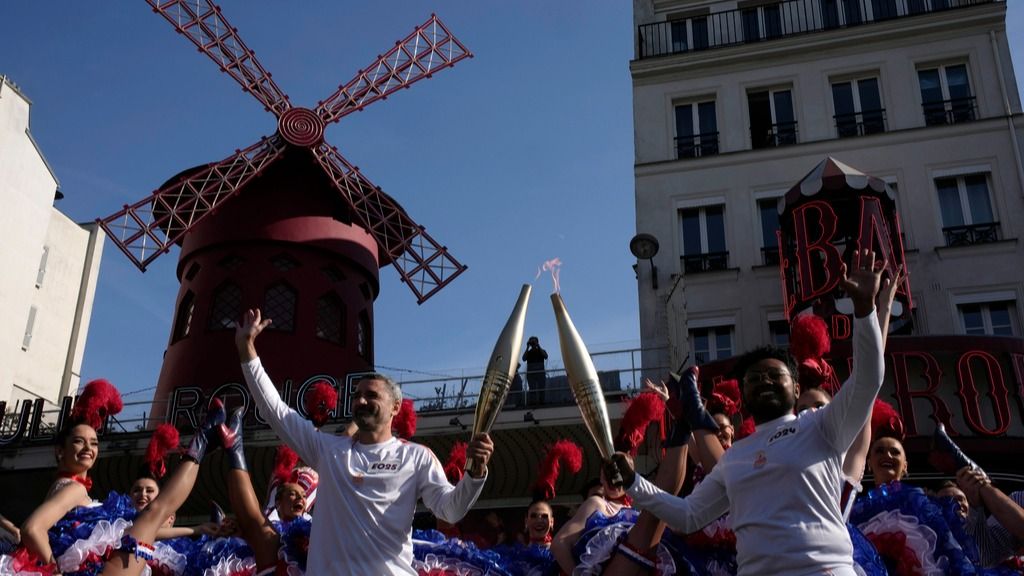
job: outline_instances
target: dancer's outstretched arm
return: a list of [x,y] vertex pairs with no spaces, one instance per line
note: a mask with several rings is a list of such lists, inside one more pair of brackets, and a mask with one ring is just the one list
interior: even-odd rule
[[576,541],[583,532],[586,522],[590,515],[604,506],[602,496],[591,496],[581,504],[572,518],[554,535],[550,550],[562,571],[570,575],[575,567],[575,561],[572,554],[572,548]]
[[77,506],[90,501],[86,490],[81,484],[74,482],[66,482],[64,486],[59,489],[34,510],[22,525],[21,532],[22,542],[29,552],[44,562],[50,563],[55,561],[49,542],[48,530],[53,526],[68,512]]

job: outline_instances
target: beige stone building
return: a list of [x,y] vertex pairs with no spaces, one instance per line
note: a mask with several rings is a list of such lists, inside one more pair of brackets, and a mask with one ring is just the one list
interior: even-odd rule
[[650,264],[641,260],[637,265],[643,363],[650,373],[678,365],[689,351],[700,363],[724,358],[763,343],[787,341],[774,230],[777,226],[776,199],[828,155],[894,185],[910,270],[915,322],[907,333],[1022,335],[1024,202],[1024,121],[1005,31],[1006,2],[995,0],[790,0],[786,1],[634,0],[636,53],[631,65],[634,92],[636,231],[654,236],[660,247]]
[[7,77],[0,77],[0,229],[3,239],[0,243],[0,373],[0,401],[7,401],[9,413],[20,400],[44,399],[52,409],[62,396],[76,392],[95,291],[104,235],[96,224],[76,224],[56,208],[55,202],[62,197],[57,179],[31,135],[29,124],[31,102]]

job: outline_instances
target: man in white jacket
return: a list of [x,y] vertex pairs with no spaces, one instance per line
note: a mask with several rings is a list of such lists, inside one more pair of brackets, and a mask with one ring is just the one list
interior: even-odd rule
[[649,511],[683,533],[695,532],[728,511],[736,537],[738,575],[800,575],[855,576],[851,542],[840,511],[843,456],[869,417],[884,375],[881,334],[873,308],[881,277],[881,265],[870,251],[858,251],[853,257],[853,271],[848,275],[844,264],[841,283],[854,305],[853,372],[831,403],[819,409],[794,416],[793,409],[800,391],[793,364],[770,349],[758,349],[739,359],[736,370],[742,370],[743,405],[758,425],[755,433],[735,443],[698,487],[684,499],[664,492],[637,475],[625,453],[614,454],[608,474],[619,471],[637,508]]
[[357,432],[352,436],[334,436],[318,432],[312,423],[287,406],[263,368],[255,350],[255,339],[272,320],[262,319],[259,309],[247,311],[236,333],[236,342],[244,376],[260,412],[280,438],[320,475],[317,506],[312,525],[306,573],[327,576],[338,575],[417,574],[412,567],[411,525],[417,502],[420,498],[436,516],[450,523],[459,521],[476,501],[486,480],[487,464],[493,451],[493,444],[487,434],[479,434],[468,444],[467,457],[480,462],[475,476],[468,474],[454,487],[447,481],[441,464],[428,448],[396,438],[391,433],[392,420],[401,406],[401,390],[393,380],[382,375],[372,375],[358,382],[352,403]]

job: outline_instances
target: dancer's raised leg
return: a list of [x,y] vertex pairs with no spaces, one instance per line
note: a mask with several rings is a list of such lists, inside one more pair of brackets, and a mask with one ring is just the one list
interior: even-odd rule
[[[688,369],[679,377],[673,373],[673,382],[665,393],[668,397],[666,404],[675,421],[664,443],[665,454],[655,478],[655,485],[672,494],[678,493],[685,479],[688,450],[688,442],[691,438],[691,432],[701,432],[719,444],[714,434],[718,427],[703,407],[697,387],[698,369],[694,367]],[[606,568],[604,573],[613,576],[637,576],[654,573],[655,561],[652,552],[661,539],[667,525],[649,512],[642,512]]]
[[170,514],[175,512],[185,501],[193,488],[198,472],[199,464],[208,448],[218,446],[220,442],[220,428],[226,419],[223,404],[214,399],[207,414],[207,419],[195,435],[181,462],[164,485],[158,497],[139,514],[131,527],[126,531],[119,550],[114,551],[104,567],[103,576],[138,576],[146,565],[146,559],[152,557],[154,541],[158,530]]
[[232,413],[226,425],[221,428],[222,441],[230,466],[227,478],[229,500],[243,538],[253,550],[258,572],[265,568],[276,565],[279,545],[279,536],[269,521],[263,514],[248,471],[244,453],[242,437],[242,409],[239,408]]

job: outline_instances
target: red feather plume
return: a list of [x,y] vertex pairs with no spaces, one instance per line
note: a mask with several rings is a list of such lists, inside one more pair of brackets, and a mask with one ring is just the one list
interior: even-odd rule
[[741,395],[738,380],[733,379],[715,381],[711,397],[707,399],[707,410],[712,414],[723,414],[731,418],[740,411]]
[[725,380],[720,380],[715,382],[713,388],[713,394],[719,394],[731,400],[734,404],[738,405],[741,401],[742,396],[739,385],[739,381],[736,379],[729,379]]
[[407,398],[402,401],[400,409],[393,419],[392,424],[392,429],[398,437],[407,440],[411,438],[415,433],[417,425],[417,416],[413,400]]
[[452,484],[456,484],[462,477],[464,473],[467,461],[467,450],[468,446],[466,442],[456,441],[453,445],[443,469],[447,478]]
[[324,425],[331,416],[331,412],[335,410],[338,400],[338,393],[334,386],[325,380],[319,380],[310,386],[304,398],[304,408],[313,424],[318,428]]
[[[563,465],[571,473],[577,473],[581,469],[583,457],[581,447],[570,440],[562,439],[549,447],[544,459],[539,466],[538,477],[532,487],[533,493],[545,500],[552,500],[555,496],[554,486]],[[646,394],[641,394],[638,398]]]
[[119,391],[108,381],[104,379],[97,379],[88,383],[78,398],[71,413],[72,419],[84,422],[99,431],[106,416],[118,414],[123,409],[123,403]]
[[830,352],[831,340],[827,325],[823,319],[813,314],[802,314],[795,317],[791,325],[790,344],[790,352],[798,362],[799,381],[803,389],[820,387],[833,394],[838,391],[839,383],[833,368],[823,357]]
[[730,398],[715,391],[707,402],[707,409],[710,414],[722,414],[730,417],[740,411],[737,403]]
[[282,483],[288,482],[292,475],[292,471],[298,463],[299,458],[297,454],[286,445],[280,445],[277,450],[275,457],[275,466],[273,474],[273,478]]
[[178,447],[180,439],[178,430],[173,425],[164,423],[160,425],[154,432],[148,444],[144,459],[150,472],[154,478],[159,479],[165,475],[166,471],[165,459],[167,452]]
[[873,408],[871,416],[872,442],[875,438],[884,437],[893,437],[901,441],[905,438],[905,433],[902,419],[893,406],[884,400],[876,399]]
[[736,439],[738,440],[751,435],[756,431],[756,426],[752,416],[747,416],[736,431]]
[[659,421],[665,413],[665,402],[659,395],[649,392],[644,392],[629,400],[621,422],[616,442],[616,449],[635,455],[645,436],[648,427],[652,422]]
[[813,314],[801,314],[792,320],[789,344],[790,354],[800,363],[807,359],[819,359],[829,353],[831,345],[831,341],[827,325],[822,318]]

